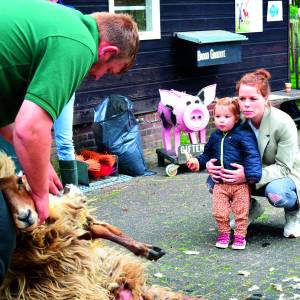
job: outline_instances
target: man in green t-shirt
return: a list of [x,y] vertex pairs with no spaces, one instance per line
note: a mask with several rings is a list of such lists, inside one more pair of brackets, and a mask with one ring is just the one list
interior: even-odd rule
[[[50,162],[51,134],[52,125],[66,104],[87,74],[97,79],[108,73],[113,74],[121,74],[130,68],[134,62],[139,44],[138,29],[131,17],[122,14],[96,13],[89,15],[85,15],[73,9],[48,2],[39,0],[12,0],[0,2],[0,135],[13,145],[20,163],[31,188],[31,194],[39,216],[40,224],[48,217],[48,193],[58,194],[62,186]],[[0,209],[0,283],[6,271],[14,244],[14,231],[11,227],[7,209]],[[0,192],[0,207],[6,205]]]

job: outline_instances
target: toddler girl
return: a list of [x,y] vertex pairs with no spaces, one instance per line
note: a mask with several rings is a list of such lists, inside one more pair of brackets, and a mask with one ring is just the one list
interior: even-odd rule
[[230,240],[230,213],[233,213],[235,220],[235,228],[232,249],[244,249],[246,245],[246,238],[250,201],[251,185],[259,181],[261,177],[262,171],[261,159],[258,149],[256,137],[252,130],[248,124],[241,124],[240,119],[240,113],[238,100],[227,97],[217,100],[214,110],[214,122],[217,129],[211,135],[208,142],[205,146],[203,154],[195,158],[188,159],[186,164],[190,170],[197,171],[205,169],[207,162],[212,158],[217,159],[216,165],[222,166],[221,173],[223,169],[234,169],[236,163],[244,166],[246,178],[247,181],[243,183],[225,182],[220,181],[214,183],[211,177],[208,178],[208,185],[213,188],[213,215],[217,223],[219,233],[216,244],[217,248],[228,248]]

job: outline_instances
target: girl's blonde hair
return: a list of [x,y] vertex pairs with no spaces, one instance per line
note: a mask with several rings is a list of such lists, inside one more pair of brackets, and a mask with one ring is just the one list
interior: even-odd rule
[[237,120],[241,119],[240,118],[240,108],[238,103],[238,99],[237,98],[225,97],[223,98],[217,99],[216,102],[213,112],[213,115],[215,115],[215,111],[217,106],[223,106],[228,107],[229,111],[234,115],[235,115]]

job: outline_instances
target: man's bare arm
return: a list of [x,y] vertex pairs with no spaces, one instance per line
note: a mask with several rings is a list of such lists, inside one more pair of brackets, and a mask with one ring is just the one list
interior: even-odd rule
[[18,158],[32,190],[32,197],[35,203],[40,220],[42,223],[48,216],[48,209],[49,177],[49,166],[51,143],[51,130],[53,122],[51,118],[47,112],[33,102],[26,100],[24,100],[16,118],[13,133],[13,142]]

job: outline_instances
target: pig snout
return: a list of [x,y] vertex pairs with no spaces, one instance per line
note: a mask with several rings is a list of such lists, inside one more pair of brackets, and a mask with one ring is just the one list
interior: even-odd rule
[[185,108],[183,116],[183,120],[184,124],[189,130],[194,131],[199,131],[205,128],[207,125],[209,121],[209,113],[206,107],[204,106],[194,105],[190,105]]

